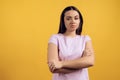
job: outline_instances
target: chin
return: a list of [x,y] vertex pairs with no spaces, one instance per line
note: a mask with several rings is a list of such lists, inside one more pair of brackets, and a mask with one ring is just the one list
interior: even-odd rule
[[76,29],[72,29],[70,30],[71,32],[76,31]]
[[73,28],[70,30],[74,30],[72,31],[77,30],[77,28]]

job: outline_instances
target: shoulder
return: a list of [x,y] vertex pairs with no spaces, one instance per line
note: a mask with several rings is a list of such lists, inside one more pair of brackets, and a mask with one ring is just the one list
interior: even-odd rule
[[53,43],[57,45],[58,45],[58,42],[60,38],[62,35],[60,34],[52,34],[50,37],[49,41],[47,42],[49,43]]
[[85,35],[81,35],[78,37],[85,38],[89,38],[91,37],[87,34]]
[[91,40],[91,37],[88,35],[80,35],[81,39],[85,41],[85,42]]
[[85,35],[79,35],[82,37],[91,37],[87,34],[83,34]]
[[88,35],[83,35],[85,44],[86,49],[87,48],[92,48],[92,44],[91,37]]
[[53,34],[49,37],[52,38],[58,38],[62,36],[62,34]]

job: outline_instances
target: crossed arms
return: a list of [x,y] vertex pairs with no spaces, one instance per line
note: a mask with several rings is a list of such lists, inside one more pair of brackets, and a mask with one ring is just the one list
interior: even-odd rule
[[86,42],[85,49],[83,52],[83,53],[82,57],[81,57],[77,59],[64,61],[60,61],[58,57],[58,48],[55,44],[51,43],[48,44],[48,64],[49,68],[52,73],[70,73],[78,70],[83,68],[87,68],[93,66],[94,64],[94,50],[93,49],[91,40],[90,40]]

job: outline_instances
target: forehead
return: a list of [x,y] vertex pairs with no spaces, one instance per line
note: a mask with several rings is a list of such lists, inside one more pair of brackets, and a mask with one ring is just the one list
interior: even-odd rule
[[70,11],[65,12],[65,16],[79,16],[79,13],[77,11],[73,10],[68,10]]

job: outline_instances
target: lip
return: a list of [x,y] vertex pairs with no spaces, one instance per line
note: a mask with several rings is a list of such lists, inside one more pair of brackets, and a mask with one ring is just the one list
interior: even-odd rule
[[71,25],[71,28],[75,28],[77,26],[75,25]]
[[76,25],[76,23],[70,23],[70,25]]
[[76,26],[76,24],[72,24],[69,26]]
[[72,24],[70,25],[75,26],[77,24]]

